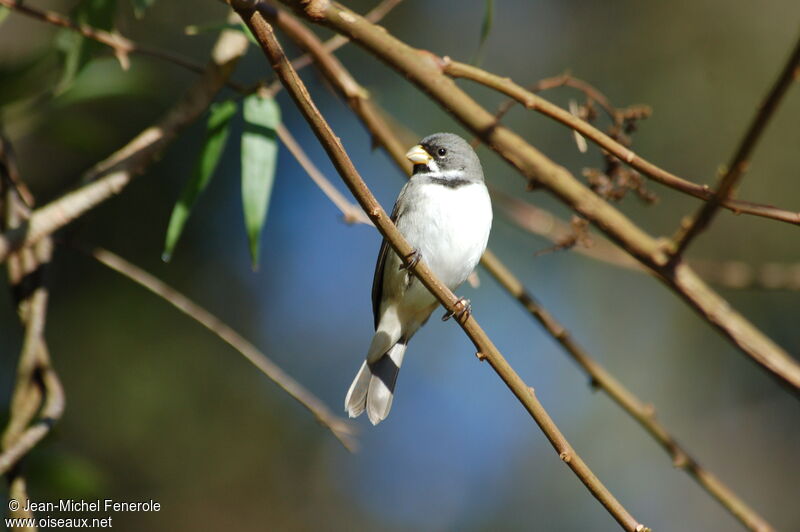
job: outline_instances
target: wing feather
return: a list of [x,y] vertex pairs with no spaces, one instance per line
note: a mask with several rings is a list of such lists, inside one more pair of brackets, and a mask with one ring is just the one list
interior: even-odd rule
[[[377,259],[373,280],[372,289],[372,301],[374,320],[374,326],[376,331],[380,320],[380,305],[383,293],[383,283],[386,258],[390,247],[386,239],[383,239],[381,245]],[[391,217],[392,222],[396,223],[399,216],[399,201],[394,205]]]

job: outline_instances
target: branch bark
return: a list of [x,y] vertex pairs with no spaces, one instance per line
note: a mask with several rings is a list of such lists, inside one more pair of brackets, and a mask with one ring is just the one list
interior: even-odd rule
[[[662,243],[647,234],[612,206],[600,198],[576,179],[564,168],[552,161],[509,129],[496,122],[494,116],[474,101],[443,73],[444,61],[430,52],[417,50],[396,39],[383,28],[373,25],[357,14],[334,2],[314,0],[280,0],[294,8],[305,18],[343,33],[405,76],[455,117],[530,181],[542,185],[573,210],[593,223],[611,239],[644,265],[656,271],[664,282],[684,299],[707,321],[713,325],[744,353],[797,393],[800,389],[800,364],[732,308],[730,304],[712,290],[682,261],[671,263]],[[258,0],[243,3],[251,6],[262,5]]]
[[[459,299],[435,277],[423,260],[412,266],[409,261],[412,249],[378,203],[356,170],[341,144],[313,102],[305,86],[292,67],[275,37],[272,28],[251,2],[233,2],[232,5],[255,35],[271,64],[328,154],[342,178],[381,233],[411,270],[448,311],[458,311]],[[532,388],[528,387],[510,366],[472,316],[467,315],[458,321],[478,350],[479,357],[488,361],[493,368],[525,407],[543,431],[562,459],[625,530],[642,531],[646,528],[636,521],[612,495],[571,447],[537,399]]]

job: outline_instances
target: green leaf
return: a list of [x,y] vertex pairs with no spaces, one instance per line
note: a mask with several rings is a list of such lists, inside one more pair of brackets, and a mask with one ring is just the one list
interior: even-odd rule
[[485,7],[484,16],[482,24],[479,44],[478,48],[471,62],[473,64],[477,66],[482,62],[485,49],[485,45],[492,28],[493,23],[494,5],[494,0],[485,0]]
[[192,175],[185,185],[171,215],[166,235],[165,246],[161,259],[168,262],[181,235],[192,208],[198,197],[207,186],[214,174],[226,144],[229,131],[230,121],[237,109],[237,104],[233,99],[211,106],[206,129],[206,137],[198,160],[196,164]]
[[278,149],[276,129],[280,122],[280,110],[274,99],[261,97],[255,94],[246,97],[243,105],[245,125],[241,145],[243,210],[253,269],[258,268],[259,244],[260,234],[265,221],[275,175]]
[[[85,38],[78,33],[70,29],[63,29],[59,39],[59,45],[65,54],[64,65],[61,78],[56,89],[56,93],[60,93],[69,88],[75,78],[92,58],[96,51],[106,49],[104,45]],[[90,26],[97,29],[112,30],[116,8],[116,0],[82,0],[73,11],[71,18],[76,23]]]
[[139,19],[143,18],[145,11],[149,8],[154,4],[155,0],[132,0],[135,17]]
[[4,6],[0,6],[0,23],[1,25],[6,18],[7,18],[11,11],[8,7]]

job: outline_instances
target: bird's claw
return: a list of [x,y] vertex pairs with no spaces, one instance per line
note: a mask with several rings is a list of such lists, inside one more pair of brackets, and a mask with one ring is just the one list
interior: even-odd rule
[[402,271],[403,270],[409,270],[415,266],[420,261],[421,257],[421,253],[418,249],[414,249],[411,253],[404,257],[408,262],[408,266],[404,263],[400,265],[398,269]]
[[452,311],[448,311],[441,317],[442,321],[448,321],[451,317],[455,317],[459,321],[463,321],[467,319],[471,314],[471,301],[465,298],[460,298],[455,305],[456,309]]

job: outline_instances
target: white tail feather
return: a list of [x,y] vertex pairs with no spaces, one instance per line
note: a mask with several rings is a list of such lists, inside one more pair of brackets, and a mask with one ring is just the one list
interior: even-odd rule
[[351,419],[357,417],[363,413],[366,407],[366,399],[371,373],[365,360],[352,383],[347,393],[345,400],[345,409]]
[[387,417],[391,408],[396,381],[406,348],[405,343],[396,343],[381,357],[375,363],[371,364],[364,362],[350,387],[345,400],[345,408],[350,417],[356,417],[363,413],[365,409],[372,424],[376,425]]

